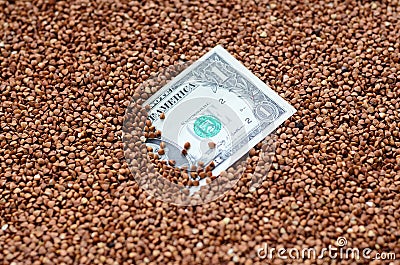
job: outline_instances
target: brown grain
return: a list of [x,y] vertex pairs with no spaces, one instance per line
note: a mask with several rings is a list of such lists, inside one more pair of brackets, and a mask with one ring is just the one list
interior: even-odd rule
[[[148,1],[10,1],[0,1],[0,220],[1,264],[247,264],[285,264],[282,260],[261,260],[256,257],[256,249],[264,244],[277,248],[329,247],[340,236],[345,237],[353,248],[400,252],[399,236],[400,214],[400,151],[399,132],[400,86],[399,1],[163,1],[155,3]],[[169,66],[197,59],[217,44],[222,45],[256,75],[299,111],[275,131],[276,150],[269,156],[267,139],[250,150],[241,180],[221,198],[208,204],[185,207],[174,206],[149,196],[131,172],[129,165],[137,163],[138,171],[149,168],[161,157],[149,150],[134,149],[147,138],[157,136],[144,111],[131,114],[138,132],[122,135],[124,116],[132,98],[140,105],[156,91],[156,85],[141,89],[140,85]],[[194,186],[200,178],[210,182],[229,180],[239,175],[233,167],[217,177],[201,169],[194,180],[185,172],[177,175],[174,167],[158,161],[167,178],[172,172],[180,186]],[[126,162],[122,137],[132,139],[131,149],[148,155],[148,160]],[[291,264],[323,264],[326,260],[290,260]],[[258,188],[249,187],[248,183],[259,176],[262,180]],[[363,260],[340,259],[340,264],[367,263]],[[376,261],[372,264],[397,264],[396,261]]]

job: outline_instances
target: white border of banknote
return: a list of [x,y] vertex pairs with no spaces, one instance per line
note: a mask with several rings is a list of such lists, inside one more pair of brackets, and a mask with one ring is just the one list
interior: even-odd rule
[[[161,101],[179,87],[186,84],[206,83],[212,90],[225,89],[235,93],[240,97],[246,100],[249,105],[252,105],[254,113],[259,116],[260,125],[248,134],[248,137],[240,139],[231,145],[236,149],[234,149],[218,154],[215,161],[224,161],[216,165],[217,173],[228,168],[232,164],[248,152],[250,148],[254,146],[261,141],[272,132],[281,124],[295,113],[297,110],[282,98],[252,73],[230,54],[221,46],[216,46],[201,58],[179,74],[169,83],[157,92],[143,104],[150,105],[151,109],[155,108]],[[263,115],[263,109],[268,109],[271,115],[267,116]],[[190,94],[189,92],[185,97]]]
[[[126,110],[123,129],[124,154],[129,168],[139,186],[150,195],[160,200],[180,206],[196,205],[210,202],[219,198],[235,186],[247,170],[249,161],[257,162],[253,174],[246,174],[245,179],[249,180],[250,192],[261,184],[268,171],[275,148],[272,132],[296,111],[292,106],[272,90],[225,50],[221,46],[217,46],[195,62],[190,62],[172,65],[153,75],[135,89],[133,98]],[[180,114],[172,112],[168,113],[173,107],[164,108],[165,120],[157,124],[158,115],[153,111],[161,111],[157,107],[158,103],[167,101],[177,95],[177,88],[185,88],[185,92],[180,98],[175,100],[174,104],[179,100],[199,102],[203,97],[205,101],[219,100],[212,93],[216,91],[225,93],[223,89],[227,90],[226,96],[229,100],[229,93],[234,93],[248,106],[253,118],[258,120],[257,126],[246,126],[246,133],[240,133],[240,137],[231,137],[233,143],[226,149],[216,149],[217,156],[223,159],[214,159],[216,166],[212,173],[216,178],[210,182],[201,179],[199,186],[182,185],[172,181],[160,174],[156,165],[152,162],[147,149],[150,140],[145,138],[144,123],[148,119],[152,120],[156,126],[161,132],[176,131],[166,120]],[[249,150],[260,142],[260,154],[253,160],[249,157]],[[197,88],[202,89],[209,89],[211,94],[201,93],[201,97],[189,97],[184,99]],[[163,134],[158,141],[170,142],[178,148],[178,153],[180,148],[174,141]],[[226,113],[230,113],[236,117],[235,107],[227,105]],[[236,116],[239,123],[243,123],[243,117]]]

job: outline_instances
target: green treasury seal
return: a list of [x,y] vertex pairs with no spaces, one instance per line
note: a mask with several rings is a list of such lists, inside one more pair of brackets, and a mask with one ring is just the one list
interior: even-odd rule
[[222,125],[220,121],[215,117],[210,115],[200,116],[195,122],[194,125],[194,132],[199,136],[203,138],[208,138],[212,137],[216,135],[221,131]]

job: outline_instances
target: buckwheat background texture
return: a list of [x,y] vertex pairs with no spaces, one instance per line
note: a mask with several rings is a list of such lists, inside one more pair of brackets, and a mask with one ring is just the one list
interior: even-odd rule
[[[318,249],[335,244],[338,237],[346,237],[349,247],[370,248],[377,252],[395,252],[400,259],[400,41],[400,1],[327,1],[123,1],[115,0],[36,1],[0,0],[0,264],[277,264],[400,264],[399,261],[338,260],[261,260],[255,251],[266,243],[271,247],[299,248],[314,247]],[[180,62],[195,60],[219,43],[299,111],[276,130],[278,145],[272,166],[260,188],[251,192],[243,180],[222,199],[202,206],[177,207],[149,198],[133,179],[124,158],[121,131],[125,110],[139,85],[153,74]]]

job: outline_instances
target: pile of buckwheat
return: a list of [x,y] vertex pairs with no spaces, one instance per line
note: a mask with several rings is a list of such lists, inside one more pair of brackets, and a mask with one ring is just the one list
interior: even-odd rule
[[[399,1],[193,1],[116,1],[112,0],[36,1],[0,0],[0,264],[262,264],[397,264],[398,260],[334,259],[268,259],[258,255],[258,249],[267,245],[271,248],[301,249],[314,247],[319,250],[336,245],[338,237],[345,237],[348,248],[371,249],[371,258],[377,253],[394,252],[400,258],[400,7]],[[131,174],[124,156],[122,133],[125,111],[138,92],[137,88],[154,74],[171,65],[196,60],[217,44],[221,45],[299,111],[276,130],[277,144],[270,170],[261,172],[265,178],[259,188],[249,188],[248,182],[256,168],[251,168],[260,152],[260,146],[251,149],[246,173],[224,197],[203,205],[180,207],[156,200],[142,189]],[[142,93],[152,94],[151,89]]]

